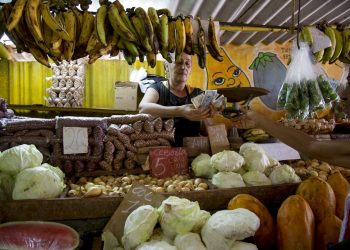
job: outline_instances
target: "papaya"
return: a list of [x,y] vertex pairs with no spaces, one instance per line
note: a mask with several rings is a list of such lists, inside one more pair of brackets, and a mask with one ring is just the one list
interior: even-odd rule
[[309,177],[309,178],[300,183],[297,189],[296,194],[300,195],[307,201],[311,208],[314,214],[316,222],[319,222],[329,214],[335,214],[336,205],[336,201],[334,192],[331,187],[327,182],[323,180],[318,177]]
[[327,181],[329,183],[333,190],[335,195],[336,201],[336,210],[335,214],[341,219],[345,218],[344,217],[344,213],[345,201],[350,189],[350,185],[349,183],[339,171],[337,171],[330,175]]
[[342,220],[339,219],[336,215],[332,215],[330,214],[322,219],[320,223],[317,224],[316,229],[316,250],[327,250],[327,244],[332,243],[334,244],[338,242],[340,232],[342,224]]
[[291,195],[284,201],[278,211],[277,216],[277,244],[279,250],[294,250],[298,249],[309,250],[314,250],[315,223],[315,219],[312,210],[306,200],[302,196],[298,195]]
[[238,194],[232,199],[230,201],[228,205],[228,209],[231,210],[238,208],[245,208],[256,214],[260,220],[260,227],[252,238],[253,242],[257,245],[258,249],[263,250],[270,250],[275,248],[276,244],[276,227],[275,222],[272,216],[268,210],[258,199],[251,195],[247,194]]

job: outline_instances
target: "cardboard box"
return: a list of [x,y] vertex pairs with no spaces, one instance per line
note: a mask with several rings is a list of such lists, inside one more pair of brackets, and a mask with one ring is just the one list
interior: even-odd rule
[[138,110],[139,94],[140,90],[139,89],[139,84],[135,82],[123,82],[117,81],[115,84],[115,106],[114,106],[116,110],[136,111]]

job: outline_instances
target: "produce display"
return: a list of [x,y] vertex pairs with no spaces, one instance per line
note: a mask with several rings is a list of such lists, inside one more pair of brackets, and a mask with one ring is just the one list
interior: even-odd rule
[[304,132],[311,135],[322,134],[329,134],[334,130],[336,123],[334,119],[327,120],[325,119],[289,119],[283,118],[279,120],[280,123],[287,127],[293,128]]
[[52,82],[52,87],[48,88],[47,92],[50,96],[46,98],[50,106],[63,107],[82,107],[84,98],[86,60],[82,59],[74,60],[69,62],[63,61],[58,65],[52,65],[53,75],[51,78]]
[[129,190],[134,183],[142,184],[156,192],[183,192],[207,190],[209,187],[207,180],[200,178],[196,178],[194,179],[187,175],[175,175],[170,178],[160,179],[144,174],[138,175],[128,175],[116,177],[112,176],[88,177],[80,177],[76,182],[72,181],[68,181],[69,190],[67,194],[70,197],[91,197],[103,195],[108,196],[124,196]]
[[6,27],[5,32],[14,43],[18,52],[24,51],[32,54],[38,62],[50,68],[49,57],[57,64],[63,60],[70,61],[89,56],[89,64],[94,62],[103,55],[117,56],[120,50],[128,64],[133,64],[138,56],[141,62],[146,58],[149,65],[154,68],[156,64],[156,56],[159,52],[168,62],[174,61],[170,53],[175,53],[175,60],[178,60],[183,52],[193,55],[197,55],[200,68],[206,67],[206,54],[207,50],[213,58],[219,61],[223,61],[215,25],[212,17],[206,22],[208,30],[204,31],[204,26],[199,17],[185,16],[181,15],[174,17],[168,9],[157,9],[150,7],[146,10],[140,7],[125,9],[121,3],[117,0],[112,3],[105,1],[100,1],[100,6],[97,11],[96,15],[87,11],[88,5],[80,5],[81,10],[76,6],[78,2],[70,1],[53,1],[49,3],[42,1],[29,1],[21,0],[14,3],[5,3],[0,12],[3,17],[0,21],[1,27]]

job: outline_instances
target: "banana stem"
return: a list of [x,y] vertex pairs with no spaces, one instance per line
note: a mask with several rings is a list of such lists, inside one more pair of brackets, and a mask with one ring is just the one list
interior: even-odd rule
[[[250,32],[266,31],[273,32],[289,32],[291,31],[290,27],[284,26],[274,26],[256,25],[236,24],[234,23],[220,22],[220,30],[231,31]],[[294,28],[294,31],[296,31],[296,28]]]

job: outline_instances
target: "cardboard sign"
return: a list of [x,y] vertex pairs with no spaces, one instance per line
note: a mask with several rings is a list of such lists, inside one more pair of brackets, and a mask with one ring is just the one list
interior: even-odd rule
[[139,87],[138,83],[132,82],[117,82],[115,85],[115,104],[114,108],[118,110],[136,111],[138,106],[138,95]]
[[291,160],[300,159],[300,156],[298,152],[294,149],[283,143],[265,143],[263,144],[259,144],[264,150],[266,153],[266,154],[279,161],[284,160]]
[[63,127],[63,153],[66,154],[77,154],[88,153],[88,129],[83,127]]
[[119,206],[108,222],[103,231],[103,237],[106,245],[112,245],[116,244],[114,238],[118,239],[119,244],[120,243],[124,232],[124,227],[126,220],[130,213],[139,207],[143,205],[150,205],[154,207],[158,207],[162,204],[160,203],[166,198],[158,193],[154,192],[143,185],[139,184],[134,184],[126,195],[123,200]]
[[187,137],[183,138],[183,144],[186,150],[189,157],[195,157],[202,153],[205,153],[210,154],[210,150],[209,139],[208,137]]
[[164,178],[172,176],[176,174],[183,175],[188,173],[188,159],[186,150],[182,147],[176,147],[174,148],[155,148],[151,149],[149,154],[150,174],[151,176],[159,178]]
[[224,150],[228,150],[230,149],[230,145],[227,137],[227,133],[226,128],[224,124],[220,124],[218,125],[208,126],[207,128],[208,132],[209,140],[212,154],[215,154]]

